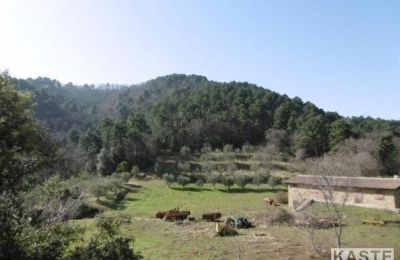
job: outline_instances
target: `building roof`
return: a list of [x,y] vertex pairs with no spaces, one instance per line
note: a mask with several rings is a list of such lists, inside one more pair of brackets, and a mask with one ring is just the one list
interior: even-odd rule
[[357,177],[328,176],[324,177],[320,176],[304,175],[298,175],[293,177],[286,181],[286,183],[291,184],[321,185],[325,185],[327,180],[330,185],[337,187],[342,187],[365,188],[380,189],[395,190],[400,188],[400,178],[379,178]]

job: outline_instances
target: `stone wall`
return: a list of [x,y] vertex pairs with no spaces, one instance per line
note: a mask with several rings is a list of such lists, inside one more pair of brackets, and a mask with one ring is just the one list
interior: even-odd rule
[[[335,188],[334,194],[334,198],[333,198],[336,203],[343,203],[344,199],[347,205],[354,205],[363,207],[396,210],[396,208],[399,208],[400,197],[400,193],[398,190],[368,189],[364,188],[360,189],[345,189]],[[325,202],[322,192],[316,188],[309,185],[290,184],[288,193],[289,207],[294,208],[302,199],[312,199],[316,201]]]

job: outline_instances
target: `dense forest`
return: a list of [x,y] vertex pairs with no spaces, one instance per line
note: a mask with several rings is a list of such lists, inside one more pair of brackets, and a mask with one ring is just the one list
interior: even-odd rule
[[[363,117],[344,118],[335,112],[327,112],[310,102],[304,102],[298,97],[292,98],[246,82],[236,82],[222,83],[211,81],[202,76],[173,74],[151,80],[141,84],[128,86],[107,84],[98,86],[90,85],[76,86],[70,83],[64,85],[57,81],[46,78],[12,80],[17,89],[31,93],[34,101],[35,114],[60,146],[59,152],[64,160],[74,160],[75,168],[69,167],[68,172],[73,174],[84,168],[88,171],[98,171],[107,175],[115,171],[119,164],[123,162],[128,169],[137,165],[142,168],[152,167],[158,156],[178,154],[182,147],[188,147],[193,151],[199,151],[202,147],[221,148],[228,143],[239,149],[245,144],[258,146],[279,140],[279,151],[298,158],[316,157],[337,150],[344,140],[368,138],[376,139],[378,148],[373,152],[379,161],[390,161],[390,167],[385,167],[385,173],[396,174],[399,168],[394,166],[396,141],[400,134],[400,121],[393,121]],[[383,152],[379,150],[379,146],[386,148]],[[63,165],[71,165],[65,161]]]

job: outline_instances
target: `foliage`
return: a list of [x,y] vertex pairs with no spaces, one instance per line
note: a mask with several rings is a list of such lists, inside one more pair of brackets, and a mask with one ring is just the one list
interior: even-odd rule
[[182,186],[182,188],[183,188],[190,183],[190,178],[186,176],[182,175],[179,175],[176,180],[178,184]]
[[96,222],[97,234],[90,239],[88,243],[81,246],[76,247],[72,253],[66,258],[73,259],[90,260],[105,259],[113,259],[117,260],[121,259],[132,260],[143,259],[142,255],[138,252],[135,252],[130,246],[133,240],[133,237],[124,237],[119,235],[121,225],[130,223],[130,218],[121,216],[106,216],[103,214],[97,218]]
[[257,173],[252,179],[252,183],[256,185],[257,185],[257,189],[259,190],[259,189],[260,183],[261,185],[264,181],[265,177],[264,178],[261,174]]
[[273,225],[288,224],[292,224],[294,220],[294,216],[288,211],[285,209],[281,208],[277,207],[279,208],[275,208],[270,211],[266,213],[260,214],[257,219],[257,221],[264,224]]
[[136,165],[132,166],[132,167],[130,172],[132,176],[136,176],[140,171],[139,167]]
[[190,154],[191,153],[191,149],[190,148],[186,146],[182,146],[180,150],[180,154],[183,156],[186,156]]
[[123,172],[127,172],[128,170],[128,163],[127,161],[123,161],[119,163],[116,168],[116,172],[122,173]]
[[233,152],[233,146],[229,144],[225,144],[227,145],[224,145],[223,150],[226,154],[227,153]]
[[268,184],[272,187],[276,187],[275,186],[280,184],[282,183],[282,179],[280,177],[274,176],[270,176],[268,180]]
[[382,170],[384,173],[395,174],[397,169],[396,164],[395,158],[398,152],[397,148],[393,142],[393,136],[391,135],[383,135],[379,141],[379,145],[378,149],[379,159],[382,166]]
[[174,175],[166,173],[164,174],[163,175],[163,179],[169,188],[175,181],[175,179]]
[[204,181],[200,179],[198,179],[195,183],[196,186],[200,189],[202,189],[204,185]]
[[226,187],[227,187],[228,190],[230,190],[230,187],[234,185],[235,181],[233,177],[231,176],[224,175],[222,176],[221,176],[220,180],[222,184]]
[[247,175],[243,174],[236,174],[234,178],[234,180],[237,186],[241,188],[242,189],[244,189],[246,185],[250,182],[250,179]]
[[213,172],[207,176],[207,181],[206,179],[207,183],[208,183],[212,184],[215,190],[215,185],[220,182],[220,174],[217,172]]

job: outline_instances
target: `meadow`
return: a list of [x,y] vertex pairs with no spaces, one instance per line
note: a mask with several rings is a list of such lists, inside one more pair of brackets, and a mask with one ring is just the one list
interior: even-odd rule
[[[110,209],[104,214],[122,214],[129,215],[132,219],[132,223],[122,226],[122,233],[135,236],[134,249],[142,252],[146,259],[180,259],[184,258],[205,259],[303,259],[318,258],[312,249],[307,233],[304,229],[287,224],[277,225],[269,225],[258,218],[275,208],[262,203],[265,197],[274,197],[278,191],[286,190],[284,185],[272,187],[266,184],[261,185],[259,191],[255,185],[248,185],[244,190],[234,187],[228,191],[224,186],[217,184],[215,188],[209,184],[205,184],[202,189],[191,185],[184,188],[174,185],[169,188],[162,180],[151,178],[146,180],[131,180],[128,184],[131,190],[123,201],[114,209]],[[394,219],[399,218],[399,213],[354,207],[346,207],[345,214],[346,215],[343,242],[346,247],[394,247],[396,252],[400,252],[400,245],[398,241],[400,234],[400,227],[395,225],[389,225],[382,227],[361,224],[361,219]],[[220,211],[224,217],[239,215],[246,217],[255,224],[255,228],[239,230],[239,235],[230,237],[219,237],[215,235],[215,223],[199,221],[202,213]],[[182,210],[190,210],[196,221],[188,221],[178,224],[153,218],[156,212],[174,208],[178,208]],[[333,231],[329,229],[315,230],[317,241],[326,247],[333,246]],[[91,233],[93,219],[77,220],[73,223],[86,227],[86,232]],[[285,204],[279,207],[286,208]]]

